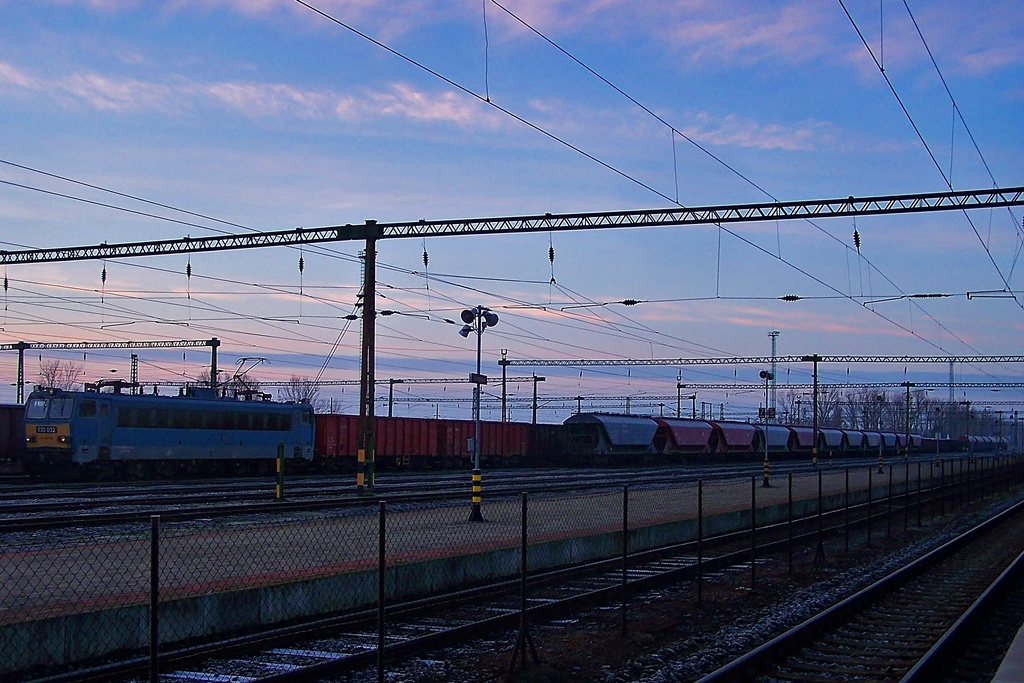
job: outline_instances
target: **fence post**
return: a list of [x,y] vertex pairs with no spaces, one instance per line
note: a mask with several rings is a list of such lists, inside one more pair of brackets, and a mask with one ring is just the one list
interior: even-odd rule
[[284,467],[285,463],[284,456],[284,443],[279,443],[277,449],[277,458],[276,462],[277,482],[275,496],[276,501],[284,501]]
[[151,515],[151,522],[150,585],[150,683],[157,683],[159,678],[159,551],[160,515]]
[[886,531],[886,538],[890,538],[891,533],[892,495],[893,479],[893,465],[890,465],[888,474],[887,495]]
[[849,555],[850,510],[849,501],[850,486],[849,479],[850,469],[848,466],[845,470],[844,517],[844,531],[845,541],[844,554]]
[[921,526],[921,512],[922,494],[924,493],[921,487],[921,462],[919,459],[918,464],[918,526]]
[[750,555],[751,567],[751,590],[755,590],[756,580],[756,477],[751,476],[751,531],[750,535],[751,551]]
[[820,469],[818,472],[818,489],[817,512],[817,532],[815,561],[815,565],[823,563],[825,559],[822,534],[823,512],[822,477],[822,473]]
[[934,503],[936,492],[934,482],[934,466],[929,469],[929,496],[930,520],[934,522],[936,507]]
[[905,477],[904,484],[903,505],[904,533],[906,533],[908,528],[909,505],[910,501],[909,494],[909,460],[905,459]]
[[509,675],[514,672],[517,654],[521,657],[521,668],[525,670],[526,662],[526,649],[528,644],[535,665],[540,661],[529,631],[527,621],[527,558],[528,524],[527,504],[528,496],[527,492],[522,492],[521,497],[521,563],[520,586],[521,591],[520,602],[520,625],[516,643],[510,660]]
[[984,502],[987,496],[987,484],[985,463],[987,458],[983,457],[979,457],[976,462],[975,473],[979,491],[979,502]]
[[[969,458],[967,462],[966,487],[965,490],[966,501],[964,507],[970,507],[971,503],[971,473],[973,461],[973,458]],[[963,470],[963,466],[961,463],[961,471]]]
[[699,609],[703,605],[702,598],[702,573],[703,541],[703,479],[698,479],[698,509],[697,542],[697,600]]
[[893,522],[893,466],[889,465],[889,483],[886,488],[886,536],[887,540],[892,534]]
[[872,512],[873,490],[873,468],[868,468],[868,487],[867,510],[867,545],[870,546],[872,539]]
[[793,574],[793,474],[791,470],[788,474],[788,504],[787,527],[788,541],[787,545],[788,553],[788,572],[790,576]]
[[941,464],[940,475],[940,516],[945,516],[945,512],[946,502],[945,497],[946,493],[945,466],[945,460],[943,460]]
[[978,483],[979,495],[979,502],[983,503],[986,497],[986,487],[985,468],[984,466],[985,460],[984,456],[977,459],[977,467],[976,478]]
[[386,502],[382,500],[379,504],[378,564],[378,604],[377,619],[378,623],[377,644],[377,677],[378,683],[384,683],[385,629],[385,584],[386,562]]
[[622,595],[621,599],[622,603],[621,608],[621,625],[622,635],[625,636],[627,631],[627,578],[628,556],[628,535],[629,531],[628,520],[628,512],[629,484],[623,486],[623,507],[622,530],[623,534],[622,543],[622,566],[621,585]]

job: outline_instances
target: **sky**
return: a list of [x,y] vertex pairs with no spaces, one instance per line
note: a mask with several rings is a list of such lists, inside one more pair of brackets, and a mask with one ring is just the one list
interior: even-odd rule
[[[0,2],[0,250],[73,246],[362,223],[806,200],[1024,185],[1024,8],[1012,0],[934,1],[488,0],[128,0]],[[500,319],[480,337],[486,399],[500,396],[500,353],[511,359],[642,359],[770,356],[773,329],[779,355],[1017,355],[1024,337],[1024,300],[1018,266],[1024,232],[1020,207],[978,211],[707,226],[382,240],[377,244],[379,308],[377,378],[465,378],[476,366],[476,338],[457,335],[463,308],[489,306]],[[263,358],[247,377],[273,383],[295,376],[358,380],[359,328],[349,322],[360,286],[359,242],[327,245],[6,267],[1,342],[220,339],[220,367],[232,373],[242,358]],[[542,375],[540,421],[561,422],[584,396],[594,407],[675,413],[678,383],[733,383],[732,390],[700,389],[696,400],[744,420],[764,401],[756,366],[562,367],[509,367],[510,376]],[[394,386],[394,414],[469,416],[471,392],[467,383]],[[821,382],[944,382],[948,365],[823,365]],[[185,351],[139,350],[139,378],[146,383],[196,380],[209,364],[204,348]],[[32,382],[42,361],[57,359],[82,365],[84,380],[129,376],[129,351],[28,354],[25,376]],[[1021,382],[1020,365],[967,364],[954,368],[958,381]],[[1014,411],[1022,390],[958,389],[956,399]],[[325,385],[320,393],[337,411],[356,412],[357,388]],[[0,353],[0,402],[15,399],[16,353]],[[514,420],[528,420],[533,381],[510,383]],[[780,366],[778,389],[811,381],[809,365]],[[500,410],[485,400],[484,419],[500,419]]]

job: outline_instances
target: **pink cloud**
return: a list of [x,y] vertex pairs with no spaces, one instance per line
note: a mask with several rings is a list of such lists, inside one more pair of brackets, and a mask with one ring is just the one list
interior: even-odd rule
[[336,110],[346,99],[323,91],[302,90],[283,84],[239,83],[227,82],[212,84],[205,88],[206,93],[227,107],[249,115],[258,117],[295,116],[301,118],[321,118],[333,108]]
[[62,95],[71,95],[86,102],[95,109],[102,111],[124,112],[146,110],[168,111],[175,108],[175,88],[131,79],[113,79],[94,74],[85,73],[73,75],[54,84]]
[[430,93],[418,90],[407,84],[395,82],[387,92],[373,93],[374,108],[387,115],[398,115],[410,119],[426,121],[443,121],[457,124],[466,127],[480,125],[494,128],[503,124],[497,113],[486,111],[479,101],[453,91],[446,91],[439,93]]
[[345,121],[369,121],[384,115],[431,123],[446,123],[465,128],[482,127],[492,129],[506,124],[501,117],[473,98],[451,90],[433,91],[419,90],[406,83],[395,83],[382,90],[348,94],[328,90],[304,89],[281,83],[237,82],[200,83],[177,77],[168,83],[157,83],[125,78],[115,78],[91,72],[82,72],[55,79],[34,76],[7,63],[0,62],[0,85],[10,89],[43,93],[69,107],[84,105],[98,111],[118,113],[148,111],[171,113],[213,104],[253,117],[315,119],[334,118]]
[[835,137],[829,125],[821,122],[807,121],[795,126],[785,126],[778,124],[766,124],[753,120],[730,115],[718,121],[713,121],[704,113],[698,116],[699,123],[685,128],[682,132],[696,140],[718,145],[726,145],[764,149],[781,149],[789,151],[806,151],[814,149],[825,143],[832,143]]
[[14,86],[25,89],[37,90],[40,88],[33,79],[20,70],[9,64],[4,62],[0,62],[0,84],[5,84]]

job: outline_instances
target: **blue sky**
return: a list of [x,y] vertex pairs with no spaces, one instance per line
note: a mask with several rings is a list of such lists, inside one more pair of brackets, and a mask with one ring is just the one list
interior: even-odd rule
[[[1016,2],[854,2],[840,2],[583,1],[324,0],[313,5],[454,83],[456,87],[291,0],[144,2],[0,2],[0,210],[0,239],[8,249],[129,241],[337,224],[655,207],[908,193],[1021,185],[1024,113],[1024,12]],[[490,305],[502,322],[483,336],[485,372],[495,375],[500,348],[512,358],[651,358],[770,355],[769,330],[779,330],[779,354],[1017,354],[1021,349],[1024,309],[1010,298],[966,298],[966,292],[1019,288],[1020,209],[972,212],[973,225],[956,213],[729,226],[738,236],[710,227],[381,241],[380,307],[402,313],[379,320],[377,377],[462,377],[475,363],[475,348],[444,321],[468,305]],[[182,257],[8,267],[2,340],[223,339],[222,366],[246,355],[271,360],[253,373],[268,381],[316,374],[337,339],[359,288],[358,244],[199,255]],[[553,396],[675,395],[676,368],[562,372],[539,367]],[[874,367],[822,368],[823,379],[838,381],[943,381],[946,367]],[[467,387],[396,386],[400,398],[466,398],[465,403],[401,403],[398,414],[469,414]],[[154,381],[197,376],[206,357],[191,353],[140,352],[142,378]],[[358,330],[343,336],[324,378],[356,379]],[[28,171],[14,163],[233,223],[197,219]],[[105,352],[65,358],[84,363],[89,379],[129,369],[126,354]],[[690,382],[755,381],[759,367],[684,369]],[[673,126],[681,137],[526,28],[528,24]],[[958,367],[964,379],[1020,381],[1020,367]],[[704,399],[740,412],[757,408],[757,394],[708,391]],[[184,225],[45,194],[40,189],[195,223]],[[605,163],[596,162],[509,117],[485,101],[494,103]],[[914,121],[912,126],[858,34],[858,28]],[[913,293],[947,293],[950,298],[865,302]],[[352,410],[356,391],[324,390]],[[807,382],[808,368],[793,367],[781,380]],[[14,381],[14,354],[0,358],[0,370]],[[1021,391],[967,397],[1013,401]],[[628,299],[651,303],[569,308]],[[787,293],[814,298],[792,304],[776,300]],[[562,420],[568,412],[548,411],[541,419]],[[853,247],[853,228],[863,237],[860,255]],[[14,399],[6,381],[0,400]]]

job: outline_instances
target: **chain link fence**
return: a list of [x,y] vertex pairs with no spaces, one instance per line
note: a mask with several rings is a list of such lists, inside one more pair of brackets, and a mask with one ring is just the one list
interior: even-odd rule
[[[869,512],[868,533],[890,533],[892,525],[915,523],[914,514],[936,515],[979,498],[1005,482],[995,460],[981,465],[950,460],[939,468],[900,461],[840,470],[682,482],[652,482],[641,485],[484,499],[480,508],[484,522],[470,521],[470,498],[422,503],[382,504],[374,502],[315,512],[226,517],[184,522],[150,521],[108,528],[59,530],[5,534],[0,540],[0,679],[25,680],[108,658],[144,661],[159,652],[332,615],[379,608],[381,595],[389,605],[463,588],[517,580],[521,573],[524,509],[528,574],[622,557],[624,583],[628,556],[729,533],[756,560],[755,538],[763,530],[832,513],[840,515],[859,504]],[[955,485],[958,499],[939,497]],[[756,583],[756,562],[750,562],[750,584]],[[689,562],[697,563],[695,544]]]

